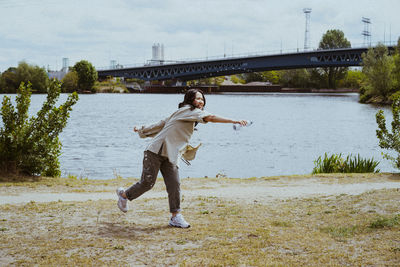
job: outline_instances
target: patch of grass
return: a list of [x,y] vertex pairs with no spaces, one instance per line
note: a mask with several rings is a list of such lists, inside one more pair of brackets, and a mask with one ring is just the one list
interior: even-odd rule
[[272,224],[273,226],[282,227],[292,227],[293,225],[293,223],[286,221],[273,221]]
[[326,226],[328,227],[323,227],[321,228],[321,232],[326,233],[333,237],[334,238],[347,238],[352,237],[356,234],[360,232],[361,230],[359,226]]
[[321,156],[317,158],[314,162],[315,166],[313,169],[312,174],[327,173],[376,173],[381,171],[376,167],[379,165],[379,161],[374,160],[373,158],[367,159],[362,158],[359,154],[356,156],[349,155],[344,159],[341,154],[333,154],[329,156],[326,152],[323,158]]
[[400,214],[398,214],[391,217],[384,217],[382,216],[373,220],[369,225],[369,228],[375,229],[390,228],[397,226],[400,224]]
[[176,244],[180,245],[184,245],[187,244],[187,240],[178,240],[177,239]]
[[122,245],[117,245],[112,248],[115,250],[123,250],[126,248]]

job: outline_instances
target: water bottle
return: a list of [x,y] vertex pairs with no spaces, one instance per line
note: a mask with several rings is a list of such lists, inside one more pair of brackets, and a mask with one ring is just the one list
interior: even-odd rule
[[253,122],[251,121],[247,121],[247,125],[245,126],[240,125],[242,124],[233,124],[233,128],[236,132],[237,131],[244,127],[247,127],[253,124]]

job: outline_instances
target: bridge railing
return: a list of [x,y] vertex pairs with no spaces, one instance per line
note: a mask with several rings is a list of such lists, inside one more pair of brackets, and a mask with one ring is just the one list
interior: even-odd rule
[[[154,62],[149,61],[145,63],[122,64],[121,69],[129,68],[142,67],[154,66],[163,65],[171,65],[181,63],[192,63],[208,61],[217,60],[229,59],[233,59],[247,57],[265,56],[298,53],[302,53],[316,51],[322,51],[318,48],[303,49],[297,48],[293,48],[293,49],[261,51],[256,52],[252,52],[232,54],[218,55],[205,57],[193,58],[186,58],[175,60],[168,60],[162,61],[162,64],[154,64]],[[397,41],[387,41],[383,42],[374,42],[369,45],[361,44],[355,44],[350,48],[366,48],[373,47],[379,44],[383,44],[387,46],[393,46],[397,45]],[[106,67],[96,67],[97,70],[104,70],[119,69],[117,68],[112,68],[109,66]]]

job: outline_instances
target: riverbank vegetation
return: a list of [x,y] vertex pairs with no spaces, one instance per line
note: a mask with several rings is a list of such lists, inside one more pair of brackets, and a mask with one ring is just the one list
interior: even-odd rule
[[326,152],[323,157],[318,157],[318,159],[314,161],[315,166],[313,169],[312,174],[329,173],[376,173],[381,171],[377,167],[380,162],[373,159],[366,159],[362,158],[359,154],[357,156],[349,155],[344,159],[341,154],[333,154],[329,156]]
[[[49,78],[48,73],[45,69],[35,65],[31,65],[25,62],[21,62],[16,68],[12,67],[0,74],[0,93],[17,93],[21,83],[27,84],[31,83],[31,93],[47,93],[51,82]],[[61,91],[64,93],[70,93],[74,92],[83,93],[95,93],[94,85],[98,78],[96,69],[94,67],[89,61],[81,60],[74,65],[69,72],[65,75],[61,81]]]
[[[386,126],[386,121],[383,110],[379,110],[376,115],[376,121],[378,125],[378,129],[377,129],[376,133],[379,140],[379,146],[386,151],[383,155],[386,159],[390,160],[397,169],[400,169],[400,135],[399,137],[400,131],[400,96],[396,96],[392,104],[392,112],[393,120],[391,124],[391,132],[389,132]],[[396,155],[392,155],[387,151],[393,150]]]
[[365,103],[369,103],[388,104],[392,103],[395,97],[400,95],[400,37],[397,46],[392,54],[390,54],[388,48],[381,44],[374,48],[369,49],[367,53],[362,56],[363,60],[362,67],[363,76],[362,85],[360,92],[360,102]]
[[96,82],[93,87],[94,91],[98,93],[127,93],[129,92],[125,84],[118,78],[112,78],[99,82],[101,81]]
[[46,70],[37,66],[30,65],[25,62],[20,62],[17,68],[11,67],[4,72],[0,74],[0,93],[16,93],[21,83],[28,84],[29,82],[32,86],[32,93],[46,93],[50,81],[49,79]]
[[98,78],[97,72],[93,65],[89,62],[85,60],[81,60],[75,64],[69,72],[65,75],[61,81],[61,86],[62,92],[67,93],[79,92],[80,93],[96,93],[96,90],[94,86]]
[[2,127],[0,129],[0,173],[11,174],[39,175],[48,176],[57,176],[61,175],[58,157],[61,155],[61,143],[58,136],[65,127],[72,107],[78,100],[78,94],[74,93],[70,95],[64,104],[57,107],[55,106],[61,92],[60,84],[53,80],[49,85],[47,92],[47,98],[38,112],[36,116],[30,117],[28,112],[30,105],[32,89],[32,85],[21,83],[15,100],[16,106],[13,105],[10,97],[4,96],[1,108]]

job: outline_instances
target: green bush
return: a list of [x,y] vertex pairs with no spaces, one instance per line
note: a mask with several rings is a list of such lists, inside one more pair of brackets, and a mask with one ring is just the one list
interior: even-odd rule
[[380,170],[375,168],[380,164],[372,158],[373,159],[365,159],[361,158],[359,154],[355,156],[350,155],[346,157],[346,159],[342,158],[341,154],[337,155],[338,154],[333,154],[329,157],[327,153],[325,153],[323,159],[320,155],[317,160],[314,161],[315,166],[313,169],[312,174],[325,173],[360,173],[379,172]]
[[69,96],[66,102],[58,107],[54,107],[56,103],[61,91],[59,82],[52,81],[48,89],[47,98],[38,112],[36,116],[29,118],[28,113],[31,97],[31,85],[26,86],[22,82],[19,88],[16,98],[16,110],[8,96],[4,96],[1,109],[1,113],[3,125],[0,129],[0,171],[7,173],[11,173],[15,172],[27,175],[60,176],[60,170],[58,158],[61,152],[61,143],[58,136],[65,127],[72,107],[78,101],[78,96],[75,92]]
[[76,72],[74,71],[70,71],[64,76],[62,80],[61,89],[63,93],[70,93],[78,91],[78,76]]
[[392,108],[393,120],[391,124],[392,128],[392,132],[389,132],[386,126],[386,121],[383,110],[379,110],[376,114],[376,121],[378,125],[378,130],[376,130],[376,134],[379,140],[379,146],[383,149],[390,150],[394,150],[398,155],[395,157],[387,153],[382,153],[385,158],[391,161],[396,168],[400,169],[400,97],[395,97],[392,104]]

